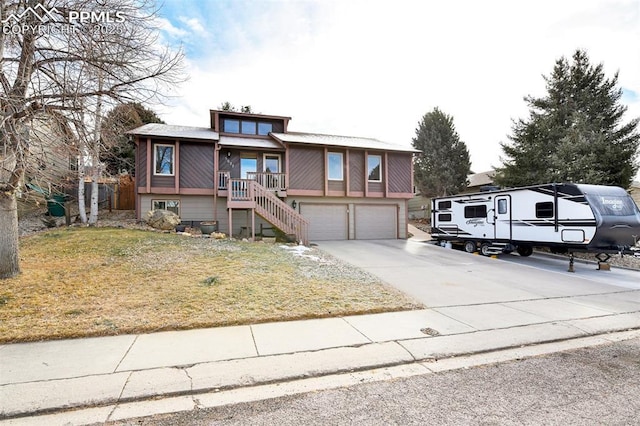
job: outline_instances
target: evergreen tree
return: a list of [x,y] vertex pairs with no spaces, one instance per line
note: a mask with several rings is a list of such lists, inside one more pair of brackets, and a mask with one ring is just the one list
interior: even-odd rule
[[545,77],[547,92],[546,97],[536,98],[529,96],[525,98],[530,108],[530,114],[527,120],[520,119],[513,125],[513,133],[509,138],[511,143],[501,143],[504,154],[503,167],[497,169],[496,183],[505,186],[520,186],[553,182],[567,182],[612,185],[628,188],[638,169],[636,161],[640,144],[640,134],[636,131],[640,118],[635,118],[625,124],[622,120],[627,107],[620,104],[622,90],[617,87],[618,73],[611,80],[605,77],[602,64],[592,66],[585,51],[577,50],[573,55],[571,63],[563,57],[557,61],[550,77]]
[[455,129],[452,117],[435,108],[432,112],[427,113],[420,122],[416,131],[416,136],[412,141],[413,147],[420,151],[415,160],[415,181],[422,195],[429,197],[448,195],[458,193],[465,189],[468,183],[467,177],[470,172],[470,156],[465,143],[461,141]]
[[112,109],[107,115],[102,128],[102,141],[105,147],[102,153],[101,160],[105,165],[105,170],[108,174],[115,175],[123,172],[134,173],[135,163],[135,145],[124,132],[149,123],[159,123],[164,124],[164,121],[160,119],[154,111],[145,107],[139,103],[134,102],[119,105]]

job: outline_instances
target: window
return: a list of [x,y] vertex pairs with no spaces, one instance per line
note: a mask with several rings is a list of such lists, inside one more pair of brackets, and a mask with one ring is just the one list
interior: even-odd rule
[[272,132],[273,127],[272,123],[259,122],[258,125],[258,135],[268,135],[268,133]]
[[248,173],[253,173],[257,172],[257,159],[255,155],[249,155],[242,155],[240,162],[240,167],[241,179],[248,179]]
[[536,203],[535,207],[536,211],[536,217],[539,218],[550,218],[554,217],[554,211],[553,202],[539,202],[541,203]]
[[367,160],[368,166],[368,181],[373,182],[382,182],[382,171],[381,156],[377,155],[369,155]]
[[241,123],[241,132],[242,134],[246,134],[255,135],[256,133],[256,127],[257,123],[252,121],[244,121],[244,119]]
[[438,216],[438,220],[442,222],[450,222],[452,219],[452,215],[448,213],[446,214],[439,214]]
[[487,214],[487,210],[486,205],[472,205],[470,206],[465,206],[464,213],[464,217],[467,218],[486,218]]
[[263,164],[264,172],[271,173],[280,173],[280,156],[275,154],[264,154]]
[[179,215],[179,200],[152,200],[152,210],[166,210],[171,211],[178,215]]
[[328,152],[328,179],[330,180],[343,181],[343,153]]
[[451,209],[452,204],[450,200],[448,201],[442,201],[438,202],[438,210],[442,210]]
[[498,214],[507,214],[508,210],[508,200],[503,198],[498,200]]
[[174,146],[170,145],[156,144],[154,150],[155,148],[154,165],[154,174],[159,175],[168,175],[172,176],[174,173]]
[[223,121],[224,125],[224,132],[231,133],[240,133],[240,121],[238,120],[230,119],[226,119]]

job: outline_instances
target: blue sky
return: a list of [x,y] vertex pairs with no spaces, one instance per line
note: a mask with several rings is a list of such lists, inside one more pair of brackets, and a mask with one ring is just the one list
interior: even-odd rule
[[168,105],[155,107],[167,123],[205,127],[209,125],[208,112],[227,100],[236,105],[251,105],[256,112],[292,117],[290,130],[373,137],[396,144],[409,145],[421,116],[437,107],[453,117],[456,129],[469,148],[474,171],[484,171],[500,163],[500,142],[506,142],[513,120],[526,116],[528,112],[523,96],[545,94],[543,75],[549,75],[557,58],[571,55],[578,47],[587,51],[593,63],[602,62],[608,77],[619,71],[619,83],[625,93],[622,100],[629,108],[627,119],[640,116],[640,49],[640,0],[539,0],[535,1],[467,0],[436,1],[428,0],[316,0],[226,1],[164,0],[160,13],[163,42],[185,49],[188,81],[181,85]]

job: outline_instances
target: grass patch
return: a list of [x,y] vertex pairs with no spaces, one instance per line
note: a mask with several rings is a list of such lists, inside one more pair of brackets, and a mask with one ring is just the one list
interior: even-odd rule
[[22,272],[18,277],[3,280],[0,298],[0,342],[11,342],[148,332],[207,327],[413,309],[420,307],[415,301],[358,269],[346,265],[316,249],[311,257],[299,256],[276,245],[193,238],[138,230],[107,228],[69,228],[49,231],[21,239],[20,253]]

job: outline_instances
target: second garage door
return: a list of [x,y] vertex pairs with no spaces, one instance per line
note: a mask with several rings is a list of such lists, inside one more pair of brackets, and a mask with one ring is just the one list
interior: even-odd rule
[[348,239],[348,228],[347,205],[301,204],[300,209],[301,214],[309,220],[309,241],[343,240]]
[[397,238],[397,207],[394,205],[390,206],[384,205],[355,205],[355,239],[393,239]]

